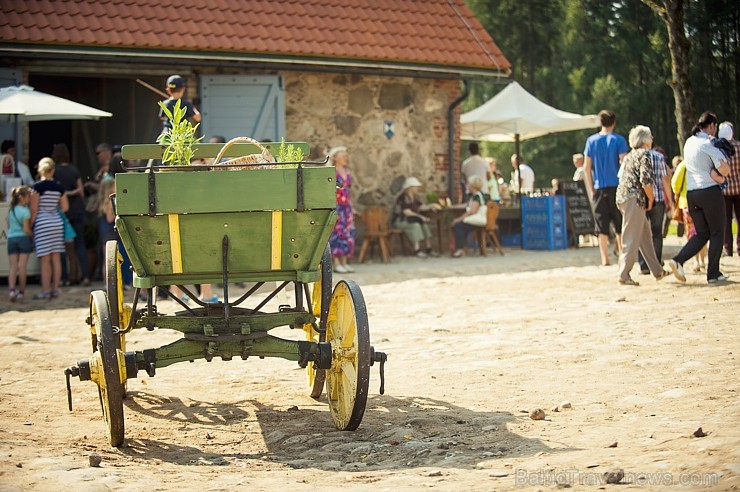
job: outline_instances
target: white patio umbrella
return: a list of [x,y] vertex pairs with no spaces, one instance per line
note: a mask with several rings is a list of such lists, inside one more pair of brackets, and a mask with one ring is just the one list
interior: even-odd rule
[[599,127],[598,115],[581,115],[556,109],[544,103],[529,93],[516,82],[512,82],[494,97],[477,108],[461,115],[461,139],[501,142],[516,142],[553,133]]
[[102,117],[112,117],[111,113],[107,112],[66,99],[42,92],[36,91],[32,87],[25,85],[5,87],[0,89],[0,115],[9,115],[8,121],[37,121],[83,119],[98,119]]
[[47,121],[56,120],[96,120],[102,117],[111,117],[112,113],[104,111],[53,95],[37,91],[32,87],[25,85],[0,88],[0,115],[8,117],[5,121],[14,123],[15,142],[20,146],[20,127],[19,122]]

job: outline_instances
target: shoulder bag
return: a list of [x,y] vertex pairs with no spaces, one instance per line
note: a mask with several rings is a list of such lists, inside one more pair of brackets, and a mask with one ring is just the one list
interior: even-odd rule
[[480,198],[479,206],[475,214],[469,215],[463,218],[463,222],[467,224],[479,227],[485,227],[487,223],[487,208],[485,204],[485,199],[482,194],[479,192],[475,194]]

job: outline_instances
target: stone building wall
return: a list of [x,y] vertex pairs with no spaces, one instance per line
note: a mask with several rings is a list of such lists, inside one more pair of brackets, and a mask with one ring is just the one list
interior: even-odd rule
[[[312,145],[311,158],[321,158],[334,146],[346,146],[349,150],[349,165],[354,181],[352,193],[353,203],[358,211],[369,205],[391,205],[407,176],[415,176],[424,184],[424,192],[436,192],[441,198],[448,195],[448,107],[461,93],[460,81],[342,74],[284,72],[286,108],[286,135],[288,139],[306,141]],[[390,138],[385,134],[387,121],[392,124],[394,134]],[[459,125],[456,125],[456,142],[455,155],[459,155]],[[459,106],[455,118],[459,122]]]

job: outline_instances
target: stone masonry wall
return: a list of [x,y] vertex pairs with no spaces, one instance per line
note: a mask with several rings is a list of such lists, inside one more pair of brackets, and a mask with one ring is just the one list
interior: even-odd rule
[[[323,158],[331,147],[343,145],[349,148],[349,167],[353,177],[352,202],[358,211],[369,205],[392,205],[406,177],[415,176],[423,183],[425,192],[436,192],[441,198],[448,195],[448,136],[447,113],[449,105],[461,94],[459,81],[338,74],[284,72],[286,107],[286,137],[291,140],[307,141],[312,145],[311,158]],[[392,122],[394,135],[389,138],[384,132],[386,122]],[[459,125],[456,125],[456,142],[455,155],[459,155]],[[460,120],[458,106],[456,119]]]

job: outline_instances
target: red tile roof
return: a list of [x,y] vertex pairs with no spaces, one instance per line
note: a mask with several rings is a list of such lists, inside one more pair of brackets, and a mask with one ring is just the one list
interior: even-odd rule
[[139,49],[155,51],[196,51],[201,53],[323,58],[414,65],[427,65],[507,73],[511,65],[462,0],[5,0],[0,3],[0,51],[9,44],[107,48],[116,50]]

